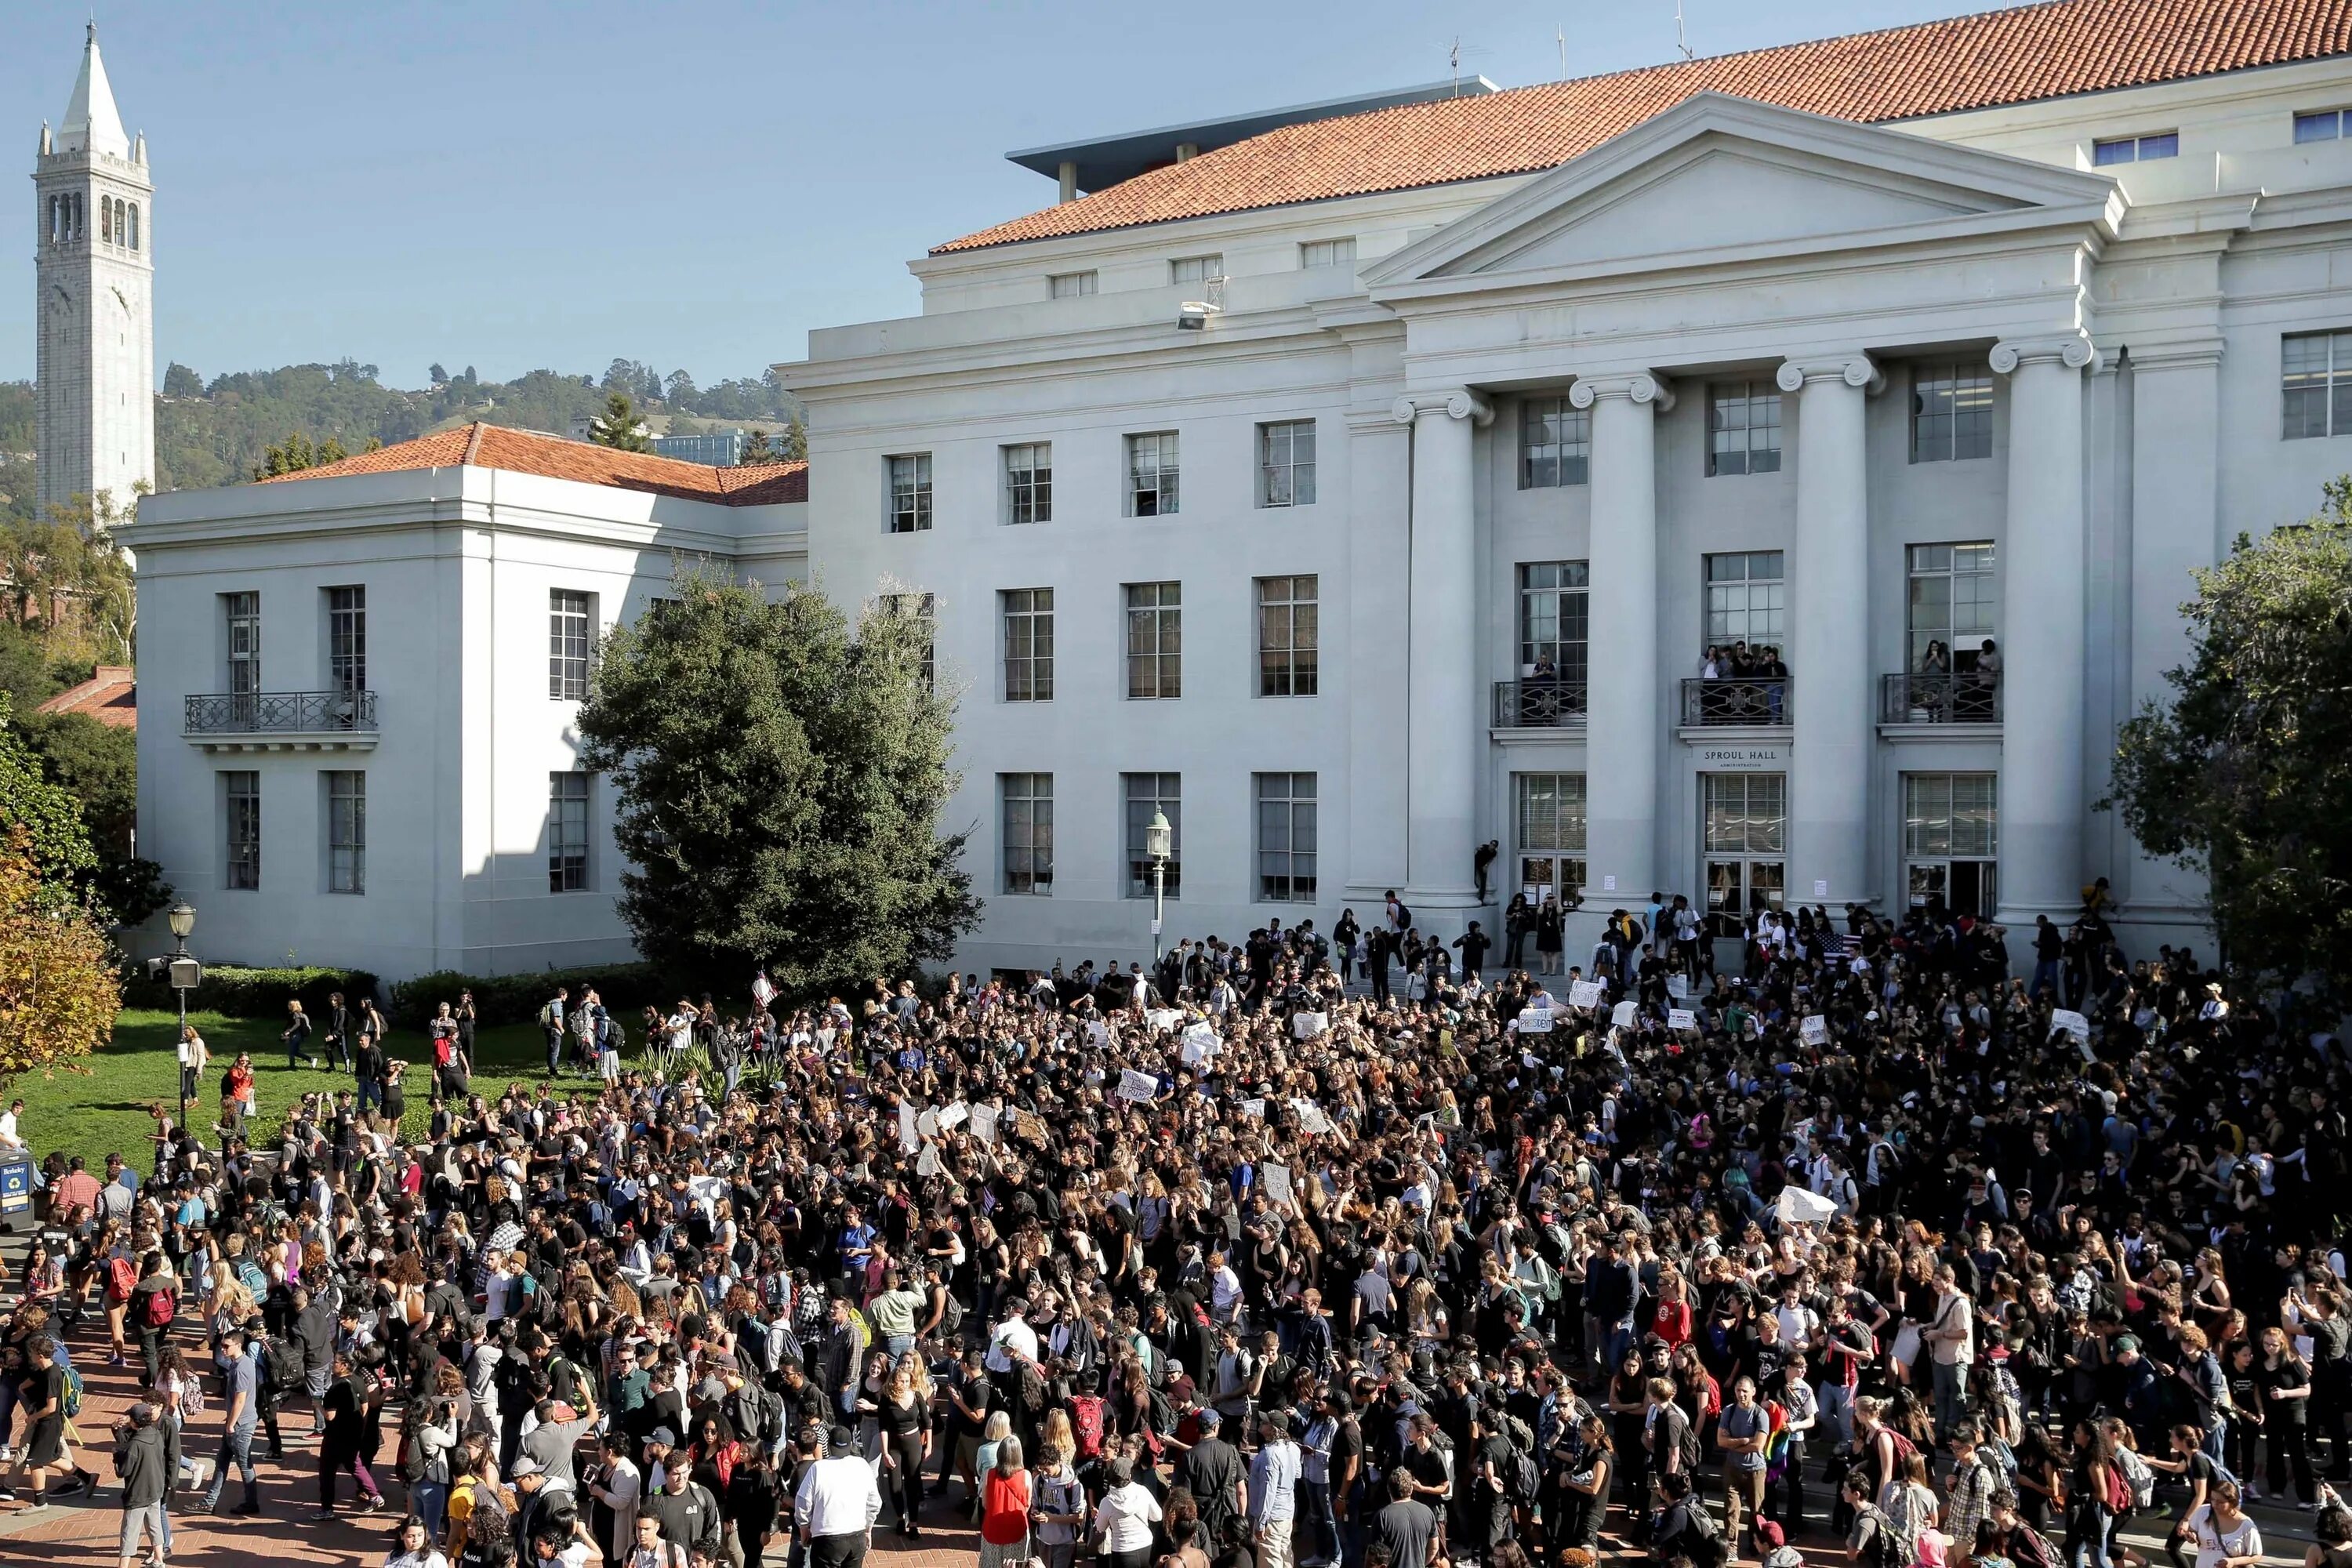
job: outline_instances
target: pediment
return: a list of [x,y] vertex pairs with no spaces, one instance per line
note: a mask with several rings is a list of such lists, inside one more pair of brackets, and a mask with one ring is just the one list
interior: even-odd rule
[[1688,263],[1691,258],[1891,243],[2045,218],[2119,222],[2123,199],[2114,181],[2105,177],[1716,94],[1701,94],[1586,153],[1380,262],[1365,275],[1371,289],[1493,275],[1539,274]]

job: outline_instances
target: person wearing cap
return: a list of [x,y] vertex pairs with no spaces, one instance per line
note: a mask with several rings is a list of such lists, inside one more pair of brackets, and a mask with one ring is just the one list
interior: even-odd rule
[[1221,1436],[1222,1417],[1213,1405],[1197,1410],[1194,1419],[1200,1437],[1175,1462],[1171,1489],[1189,1491],[1196,1504],[1202,1526],[1202,1546],[1214,1563],[1229,1563],[1245,1544],[1244,1523],[1249,1509],[1248,1471],[1237,1449]]
[[577,1528],[577,1497],[571,1483],[549,1476],[538,1461],[524,1455],[514,1461],[509,1473],[518,1501],[512,1523],[518,1543],[528,1544],[540,1536],[551,1534],[568,1539]]
[[138,1557],[142,1532],[152,1540],[152,1563],[159,1568],[164,1562],[168,1535],[164,1500],[170,1489],[171,1478],[164,1435],[155,1406],[143,1402],[131,1405],[127,1420],[114,1426],[118,1445],[117,1471],[122,1483],[121,1512],[118,1549],[119,1568],[131,1568]]
[[793,1516],[796,1535],[807,1552],[809,1568],[854,1568],[864,1561],[870,1542],[872,1527],[881,1513],[882,1501],[873,1468],[863,1458],[856,1433],[847,1426],[835,1425],[828,1435],[826,1457],[808,1465],[794,1493]]

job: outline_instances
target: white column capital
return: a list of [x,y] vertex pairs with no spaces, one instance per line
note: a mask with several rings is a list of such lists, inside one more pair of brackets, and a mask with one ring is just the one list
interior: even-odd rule
[[1642,372],[1625,375],[1579,378],[1570,388],[1569,397],[1571,405],[1580,410],[1591,408],[1597,399],[1624,397],[1637,406],[1648,406],[1657,413],[1670,412],[1675,404],[1676,395],[1671,381],[1652,372]]
[[1883,391],[1886,384],[1884,374],[1867,354],[1857,353],[1822,358],[1785,360],[1775,374],[1776,384],[1785,393],[1797,393],[1810,383],[1839,382],[1874,395]]
[[1449,392],[1427,392],[1398,395],[1391,406],[1391,416],[1396,423],[1410,425],[1421,416],[1443,414],[1455,420],[1473,420],[1480,428],[1490,425],[1495,417],[1493,406],[1484,396],[1468,389],[1455,389]]
[[2013,374],[2023,364],[2055,362],[2068,369],[2080,370],[2096,363],[2100,355],[2086,333],[2077,331],[2039,338],[2006,339],[1995,344],[1989,355],[1990,369],[2005,375]]

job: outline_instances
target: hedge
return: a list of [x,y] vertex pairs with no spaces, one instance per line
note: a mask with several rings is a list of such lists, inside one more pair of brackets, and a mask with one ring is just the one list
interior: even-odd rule
[[634,1011],[648,1005],[668,1007],[683,994],[675,977],[667,978],[654,964],[637,962],[570,969],[550,970],[499,976],[478,976],[446,971],[424,974],[392,986],[388,1015],[394,1026],[421,1029],[435,1014],[440,1002],[455,1004],[461,991],[472,991],[478,1024],[484,1027],[531,1022],[559,985],[566,988],[576,1001],[583,987],[593,986],[608,1009]]
[[[316,966],[264,968],[223,964],[205,966],[202,986],[187,994],[190,1007],[237,1018],[284,1019],[289,999],[298,997],[314,1020],[326,1016],[329,994],[341,991],[349,1005],[380,992],[378,977],[369,972]],[[125,978],[124,1001],[128,1006],[171,1010],[177,1005],[177,996],[163,978],[150,979],[142,964]]]

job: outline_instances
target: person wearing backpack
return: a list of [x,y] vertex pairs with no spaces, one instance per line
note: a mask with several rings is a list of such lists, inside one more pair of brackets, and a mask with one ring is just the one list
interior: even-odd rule
[[[53,1336],[37,1335],[26,1348],[30,1363],[20,1390],[19,1407],[25,1417],[25,1440],[17,1468],[20,1483],[32,1491],[34,1507],[44,1505],[47,1500],[96,1491],[97,1478],[77,1466],[67,1439],[67,1424],[79,1404],[79,1379],[58,1360],[58,1347]],[[43,1480],[52,1470],[65,1473],[68,1479],[53,1492],[42,1492]],[[0,1500],[15,1501],[18,1494],[14,1488],[0,1487]]]
[[2109,1542],[2113,1531],[2131,1509],[2128,1484],[2119,1465],[2115,1461],[2113,1442],[2091,1419],[2077,1420],[2073,1430],[2071,1461],[2065,1485],[2065,1550],[2069,1563],[2078,1568],[2106,1568],[2110,1562]]
[[142,1386],[152,1386],[156,1379],[162,1346],[178,1315],[179,1281],[161,1250],[148,1252],[141,1261],[140,1276],[131,1294],[125,1321],[138,1329],[145,1380]]
[[1874,1500],[1868,1478],[1858,1469],[1849,1473],[1843,1484],[1843,1492],[1854,1521],[1847,1543],[1857,1568],[1913,1568],[1917,1551],[1916,1542],[1904,1534],[1898,1525]]
[[1726,1541],[1732,1553],[1737,1554],[1744,1518],[1761,1517],[1767,1472],[1765,1447],[1770,1433],[1770,1415],[1757,1400],[1754,1380],[1743,1374],[1733,1384],[1733,1403],[1721,1413],[1717,1425],[1715,1445],[1721,1453],[1725,1500],[1723,1528]]
[[452,1489],[448,1503],[448,1530],[445,1551],[460,1568],[508,1568],[515,1562],[513,1519],[520,1500],[512,1490],[498,1483],[495,1450],[486,1439],[478,1436],[467,1441],[462,1472]]

